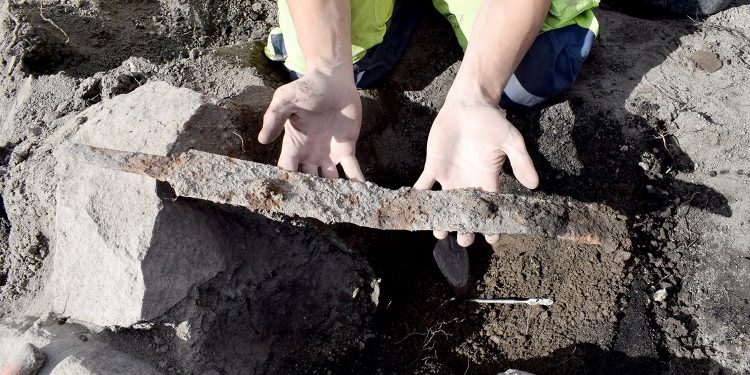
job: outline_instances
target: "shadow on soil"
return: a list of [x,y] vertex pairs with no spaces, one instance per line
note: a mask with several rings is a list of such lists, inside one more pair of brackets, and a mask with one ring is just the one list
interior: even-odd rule
[[19,44],[23,51],[21,59],[23,71],[28,74],[38,75],[53,74],[63,71],[74,77],[87,77],[99,72],[114,68],[130,57],[143,57],[155,63],[163,63],[187,51],[184,42],[167,36],[164,21],[157,17],[162,11],[158,2],[128,1],[101,1],[101,10],[92,10],[82,7],[63,5],[47,5],[41,8],[38,4],[29,2],[16,5],[11,10],[22,22],[28,22],[28,29],[23,31],[23,37]]
[[673,373],[720,374],[723,369],[716,362],[709,360],[692,360],[670,356],[666,361],[650,357],[631,357],[616,351],[606,351],[592,344],[581,344],[557,350],[547,357],[511,362],[510,367],[522,369],[526,369],[537,375],[554,374],[646,374],[661,373],[659,369],[669,365],[669,371]]

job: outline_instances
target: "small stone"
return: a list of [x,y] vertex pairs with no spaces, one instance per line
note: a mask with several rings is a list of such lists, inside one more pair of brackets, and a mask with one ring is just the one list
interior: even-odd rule
[[493,336],[490,336],[490,341],[491,341],[497,345],[499,345],[501,344],[501,340],[499,336],[495,335],[491,335]]
[[694,349],[692,353],[693,354],[693,358],[697,359],[701,359],[705,357],[705,354],[699,349]]
[[183,321],[185,322],[180,323],[175,329],[176,336],[180,339],[184,341],[186,341],[190,340],[191,336],[190,331],[190,325],[188,321]]
[[691,57],[693,61],[697,64],[697,66],[709,73],[713,73],[717,71],[721,68],[723,64],[718,55],[710,51],[698,50],[693,53]]
[[50,123],[55,120],[62,116],[59,113],[55,111],[51,111],[51,112],[46,113],[43,118],[43,121],[46,123]]
[[201,53],[200,49],[196,48],[192,48],[189,53],[189,57],[192,59],[197,59],[201,54]]
[[639,162],[638,165],[640,167],[645,171],[648,171],[649,169],[649,165],[645,162]]
[[662,288],[654,293],[653,296],[653,300],[656,302],[662,302],[666,299],[668,295],[667,290]]
[[76,119],[76,123],[80,125],[81,124],[85,123],[88,119],[86,116],[81,116]]
[[44,364],[46,357],[45,353],[33,345],[27,343],[20,346],[10,359],[4,369],[3,375],[8,370],[13,374],[23,374],[34,375],[38,373],[38,372]]
[[715,171],[711,171],[707,174],[711,177],[713,177],[717,176],[717,172]]
[[61,103],[56,107],[55,111],[59,113],[64,113],[69,112],[69,111],[71,107],[71,102],[65,102]]

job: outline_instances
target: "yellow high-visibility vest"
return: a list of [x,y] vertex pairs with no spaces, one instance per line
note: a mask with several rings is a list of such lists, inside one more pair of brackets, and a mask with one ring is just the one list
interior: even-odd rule
[[[359,61],[370,48],[381,43],[385,34],[388,22],[392,16],[395,0],[351,0],[352,44],[352,54],[353,62]],[[265,52],[268,58],[277,61],[283,61],[288,69],[301,73],[306,72],[304,59],[296,37],[296,31],[287,4],[287,0],[278,0],[279,27],[272,29]],[[599,5],[600,0],[553,0],[540,33],[576,24],[598,34],[599,23],[591,10]],[[468,43],[468,38],[474,23],[476,15],[481,5],[482,0],[431,0],[438,11],[446,17],[451,24],[461,46],[465,50]],[[280,55],[271,42],[274,35],[283,35],[285,53]]]

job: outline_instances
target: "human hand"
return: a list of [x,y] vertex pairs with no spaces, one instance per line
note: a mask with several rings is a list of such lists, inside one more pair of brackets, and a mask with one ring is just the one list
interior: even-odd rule
[[259,142],[267,144],[275,140],[284,131],[281,154],[278,161],[278,166],[289,171],[301,171],[312,175],[335,179],[339,177],[336,165],[340,163],[348,179],[359,181],[365,181],[355,154],[356,144],[361,126],[361,102],[350,71],[343,69],[343,73],[314,71],[295,81],[278,88],[275,93],[263,120],[263,126],[258,137]]
[[[431,189],[435,182],[439,182],[443,190],[471,188],[486,192],[497,192],[499,188],[499,175],[506,158],[510,160],[516,178],[526,187],[532,189],[538,187],[539,179],[520,132],[505,118],[504,112],[495,105],[482,101],[467,101],[448,98],[436,118],[429,134],[427,145],[427,153],[424,171],[413,187],[422,190]],[[473,233],[458,233],[458,244],[465,247],[471,245],[475,237]],[[484,235],[488,243],[493,244],[499,240],[499,235],[490,233]],[[442,239],[449,234],[444,231],[434,231],[435,238]]]

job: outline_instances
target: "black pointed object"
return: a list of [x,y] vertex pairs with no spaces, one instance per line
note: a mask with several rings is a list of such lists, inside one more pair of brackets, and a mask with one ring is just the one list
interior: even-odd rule
[[455,235],[448,235],[446,238],[438,241],[433,251],[433,256],[437,264],[443,275],[458,295],[464,294],[468,291],[469,277],[469,259],[467,249],[458,244]]

